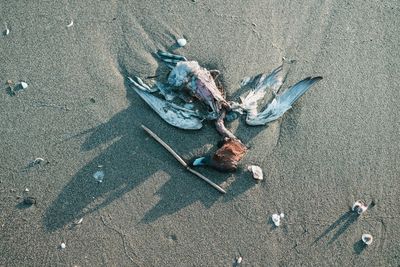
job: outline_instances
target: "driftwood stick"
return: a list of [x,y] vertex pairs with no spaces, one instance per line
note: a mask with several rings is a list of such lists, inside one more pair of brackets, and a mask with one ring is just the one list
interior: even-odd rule
[[153,132],[145,126],[141,125],[142,128],[159,143],[171,154],[175,157],[175,159],[181,163],[181,165],[185,167],[185,169],[192,173],[212,186],[220,192],[222,193],[226,193],[226,191],[222,188],[203,175],[196,171],[191,168],[190,167],[171,147],[160,138]]

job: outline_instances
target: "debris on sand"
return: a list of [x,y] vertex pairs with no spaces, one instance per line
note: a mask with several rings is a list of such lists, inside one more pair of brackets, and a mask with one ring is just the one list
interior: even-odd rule
[[225,190],[215,183],[203,175],[196,171],[191,168],[190,167],[172,148],[153,132],[145,126],[141,125],[142,128],[160,144],[172,155],[173,155],[176,160],[188,171],[195,175],[201,179],[206,182],[220,192],[225,194],[226,192]]
[[177,40],[177,44],[181,47],[183,47],[187,44],[187,40],[183,38],[181,38]]
[[242,262],[243,258],[241,256],[237,256],[234,260],[233,262],[233,266],[240,266]]
[[8,24],[5,24],[5,28],[6,28],[4,32],[2,33],[6,36],[9,35],[10,31],[7,25]]
[[99,170],[101,171],[96,171],[93,175],[93,176],[98,183],[102,183],[105,175],[104,172],[105,171],[103,171]]
[[26,89],[28,86],[28,84],[26,82],[22,81],[21,80],[20,84],[22,88],[22,89]]
[[[269,74],[265,73],[243,80],[242,85],[247,85],[248,94],[240,96],[237,102],[226,99],[222,84],[217,78],[220,72],[216,70],[209,70],[201,66],[197,61],[189,60],[183,56],[159,50],[155,55],[170,68],[166,83],[156,82],[156,86],[151,87],[147,85],[137,77],[126,77],[135,91],[155,112],[169,124],[181,129],[192,130],[201,130],[204,120],[213,121],[218,132],[223,138],[228,138],[224,144],[212,158],[204,157],[195,160],[193,166],[207,165],[224,172],[232,172],[237,170],[238,164],[248,150],[235,135],[225,125],[225,121],[238,118],[240,113],[246,116],[245,122],[251,126],[265,125],[282,117],[284,113],[292,108],[293,104],[313,86],[323,78],[319,76],[306,78],[285,90],[280,90],[285,80],[286,75],[283,70],[283,63]],[[274,93],[274,99],[264,108],[260,109],[259,105],[271,89]],[[182,47],[188,42],[183,38],[177,40],[177,45]],[[182,102],[194,104],[194,108],[185,107]],[[152,92],[159,91],[158,97]],[[179,99],[183,101],[172,101]]]
[[81,219],[74,221],[74,225],[78,225],[82,223],[83,222],[83,218],[79,218]]
[[[37,165],[42,165],[40,164],[46,160],[42,159],[44,158],[38,157],[28,163],[28,167],[33,167]],[[48,161],[47,163],[49,163]]]
[[61,249],[65,249],[66,248],[66,244],[65,243],[61,243],[60,246]]
[[373,239],[372,235],[368,234],[363,234],[362,236],[362,240],[364,244],[368,245],[372,244],[373,240]]
[[255,180],[259,180],[259,181],[263,180],[263,174],[262,170],[259,166],[255,165],[251,165],[246,169],[252,173],[253,177]]
[[72,27],[74,23],[72,19],[71,18],[71,22],[67,25],[67,28]]
[[358,200],[353,204],[352,209],[353,212],[357,212],[360,215],[365,212],[368,208],[368,205],[362,200]]
[[234,139],[226,137],[220,144],[221,146],[214,154],[213,156],[207,156],[198,158],[193,161],[192,166],[209,166],[213,168],[222,172],[232,172],[237,170],[239,163],[246,153],[248,148],[238,139],[234,138]]
[[271,216],[273,222],[276,227],[280,226],[281,222],[281,219],[285,218],[284,217],[284,213],[279,213],[281,214],[273,214],[272,217]]

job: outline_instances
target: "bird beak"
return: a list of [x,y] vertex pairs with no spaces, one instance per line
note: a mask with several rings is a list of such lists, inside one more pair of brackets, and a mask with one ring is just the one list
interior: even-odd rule
[[201,157],[196,159],[195,159],[192,164],[194,166],[201,166],[205,165],[205,157]]

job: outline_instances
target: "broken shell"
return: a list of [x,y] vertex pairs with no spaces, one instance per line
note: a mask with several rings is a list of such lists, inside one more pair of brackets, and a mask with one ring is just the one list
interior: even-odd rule
[[24,188],[26,189],[23,191],[28,192],[29,192],[29,189],[28,188]]
[[44,161],[44,159],[39,157],[37,158],[32,162],[35,164],[39,164]]
[[26,89],[28,86],[28,84],[27,83],[22,81],[23,82],[20,82],[22,89]]
[[60,246],[61,249],[65,249],[66,248],[66,244],[65,243],[61,243]]
[[68,28],[73,26],[74,23],[72,19],[71,21],[67,26]]
[[10,33],[10,31],[7,27],[5,31],[6,32],[4,32],[6,36]]
[[181,47],[183,47],[187,44],[187,40],[183,38],[181,38],[177,40],[177,44]]
[[277,214],[273,214],[272,216],[272,220],[275,226],[278,226],[276,227],[280,226],[280,224],[281,216]]
[[94,173],[93,176],[97,182],[101,183],[103,180],[104,176],[104,172],[102,171],[98,171]]
[[242,260],[242,257],[240,256],[236,258],[236,264],[241,264]]
[[81,218],[73,223],[76,225],[78,225],[82,223],[83,219],[84,218]]
[[263,180],[263,174],[262,169],[258,166],[254,165],[250,165],[249,167],[248,165],[248,172],[249,170],[252,174],[254,179],[259,180]]
[[368,208],[368,206],[364,201],[360,200],[359,200],[355,202],[352,207],[352,211],[356,212],[360,215],[365,212]]
[[280,218],[284,218],[284,213],[280,213]]
[[362,240],[364,244],[368,245],[372,244],[373,240],[373,239],[372,235],[368,234],[363,234],[362,236]]

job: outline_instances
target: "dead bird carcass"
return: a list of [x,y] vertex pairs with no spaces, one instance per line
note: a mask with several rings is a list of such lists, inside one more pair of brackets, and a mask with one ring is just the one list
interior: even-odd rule
[[[156,82],[155,86],[151,87],[146,84],[138,77],[128,78],[133,88],[146,103],[168,123],[181,129],[194,130],[201,129],[203,120],[210,120],[215,121],[216,128],[223,138],[223,143],[213,156],[207,156],[199,158],[193,161],[193,166],[207,165],[222,171],[236,171],[239,162],[247,151],[247,147],[231,132],[225,127],[224,120],[232,120],[243,114],[246,115],[246,123],[251,126],[264,125],[279,118],[314,84],[322,79],[322,77],[307,77],[280,93],[280,89],[284,81],[283,69],[282,65],[275,69],[269,74],[258,75],[247,81],[244,85],[251,82],[252,86],[246,96],[240,97],[240,102],[227,100],[217,79],[219,71],[202,68],[197,61],[189,61],[183,56],[161,51],[157,51],[157,55],[171,69],[166,83]],[[258,104],[265,96],[268,90],[272,90],[275,97],[260,113],[258,110]],[[156,92],[163,98],[156,97]]]

